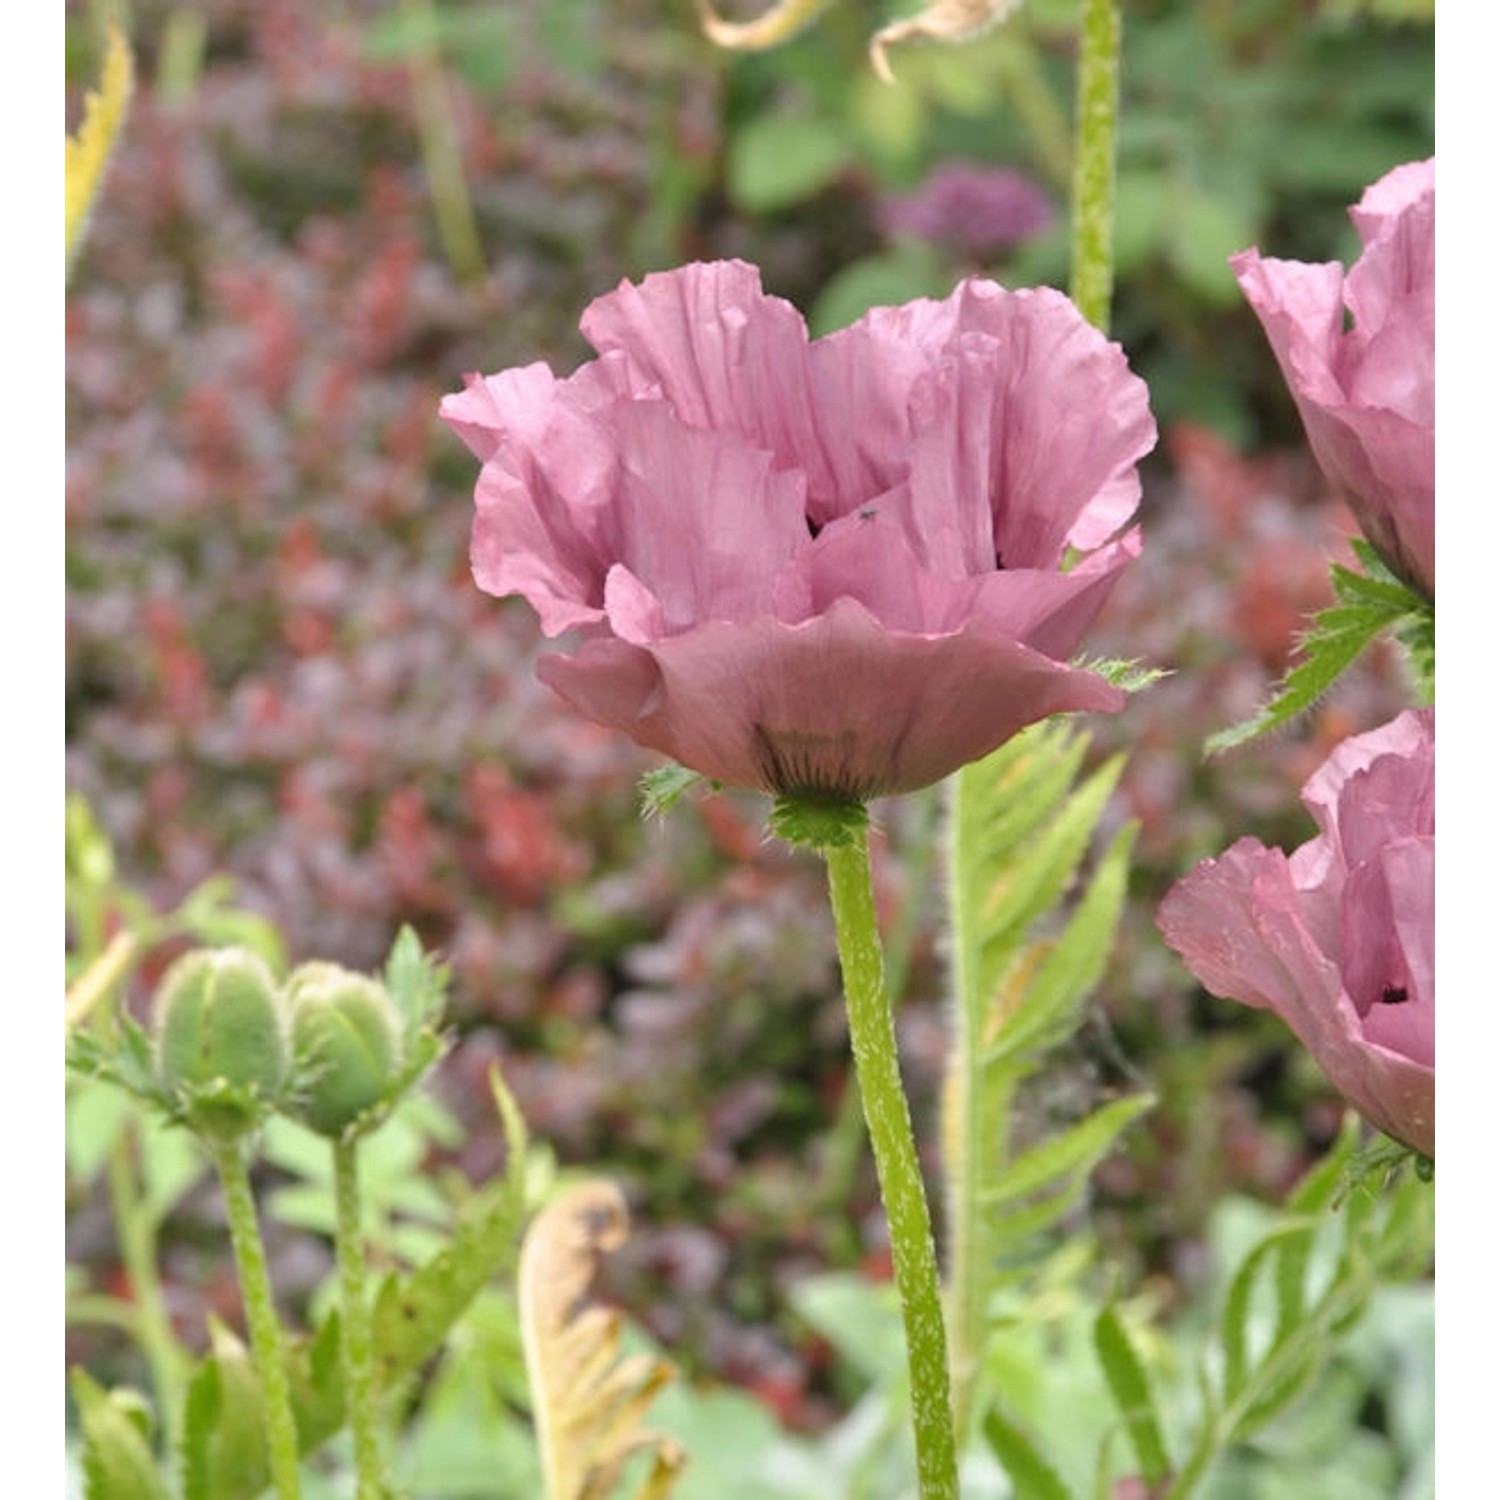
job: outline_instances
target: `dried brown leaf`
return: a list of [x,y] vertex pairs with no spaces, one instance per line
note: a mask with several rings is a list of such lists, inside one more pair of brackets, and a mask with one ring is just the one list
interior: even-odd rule
[[673,1442],[640,1426],[648,1406],[674,1373],[670,1365],[650,1355],[620,1356],[620,1315],[588,1300],[600,1259],[623,1243],[628,1231],[628,1214],[620,1190],[611,1182],[593,1178],[562,1191],[534,1218],[523,1243],[518,1279],[522,1336],[548,1500],[608,1500],[628,1458],[642,1450],[652,1453],[652,1468],[636,1493],[636,1500],[665,1500],[685,1457]]

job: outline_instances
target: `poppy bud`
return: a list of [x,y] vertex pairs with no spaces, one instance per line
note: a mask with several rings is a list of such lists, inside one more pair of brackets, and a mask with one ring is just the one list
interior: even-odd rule
[[190,1126],[236,1136],[257,1125],[267,1106],[279,1097],[287,1078],[289,1054],[285,1017],[275,979],[266,963],[247,949],[198,949],[175,962],[162,980],[155,1007],[157,1077],[177,1098]]
[[400,1016],[390,995],[374,980],[328,962],[312,962],[299,967],[289,978],[287,990],[293,1053],[297,1079],[291,1112],[316,1132],[332,1139],[340,1136],[363,1115],[392,1098],[403,1082],[404,1048]]

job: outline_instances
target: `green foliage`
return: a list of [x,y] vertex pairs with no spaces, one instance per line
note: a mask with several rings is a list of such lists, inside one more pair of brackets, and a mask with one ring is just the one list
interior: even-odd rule
[[699,773],[674,763],[644,773],[639,782],[639,795],[643,817],[664,817],[681,799],[687,792],[704,779]]
[[182,1448],[183,1500],[216,1500],[232,1494],[253,1494],[267,1479],[262,1393],[259,1378],[247,1348],[227,1329],[215,1321],[210,1324],[211,1352],[199,1365],[188,1386]]
[[[1033,727],[952,780],[948,880],[955,1024],[945,1094],[945,1174],[947,1183],[954,1383],[962,1430],[968,1418],[990,1328],[987,1308],[1005,1257],[1036,1243],[1074,1206],[1094,1165],[1152,1101],[1145,1095],[1106,1101],[1056,1133],[1019,1149],[1012,1120],[1021,1084],[1079,1027],[1110,950],[1124,894],[1133,827],[1120,828],[1086,879],[1081,869],[1123,761],[1112,759],[1075,786],[1088,748],[1085,734],[1056,722]],[[1056,909],[1071,898],[1072,909],[1065,916]]]
[[772,212],[810,198],[832,182],[855,161],[855,153],[847,139],[821,122],[792,115],[769,114],[758,117],[733,137],[728,158],[728,189],[735,204],[749,214]]
[[1009,1475],[1013,1485],[1016,1500],[1071,1500],[1070,1492],[1056,1470],[1050,1465],[1024,1430],[1006,1417],[998,1406],[992,1406],[984,1417],[983,1430],[986,1441]]
[[1366,543],[1355,542],[1355,549],[1366,570],[1363,574],[1336,564],[1329,571],[1337,603],[1315,615],[1298,648],[1302,659],[1289,672],[1268,703],[1248,720],[1211,736],[1205,748],[1210,755],[1234,748],[1286,723],[1315,705],[1375,638],[1388,631],[1408,646],[1423,701],[1431,701],[1435,667],[1435,607],[1395,577]]
[[1141,1475],[1148,1485],[1156,1485],[1169,1474],[1170,1464],[1162,1434],[1148,1372],[1132,1342],[1129,1329],[1116,1304],[1111,1302],[1101,1310],[1094,1327],[1095,1347],[1112,1395],[1124,1419]]
[[106,1392],[82,1370],[72,1371],[71,1390],[79,1408],[84,1444],[85,1500],[170,1500],[170,1492],[160,1473],[149,1440],[149,1415],[137,1394],[124,1390]]

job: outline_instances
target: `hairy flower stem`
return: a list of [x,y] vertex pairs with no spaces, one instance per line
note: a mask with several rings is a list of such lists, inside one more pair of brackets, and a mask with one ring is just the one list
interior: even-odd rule
[[299,1441],[292,1405],[282,1329],[275,1308],[249,1175],[240,1139],[208,1142],[226,1200],[232,1243],[250,1338],[252,1355],[261,1387],[270,1469],[278,1500],[300,1500]]
[[894,1023],[886,988],[883,956],[876,918],[866,828],[861,824],[855,837],[824,845],[856,1072],[889,1225],[893,1262],[905,1326],[917,1455],[919,1494],[923,1500],[956,1500],[959,1491],[944,1319],[936,1253],[907,1101],[901,1081]]
[[1113,252],[1116,140],[1121,42],[1120,0],[1084,0],[1078,71],[1075,147],[1072,188],[1072,242],[1071,297],[1085,317],[1103,331],[1108,329],[1114,272]]
[[347,1405],[354,1441],[357,1500],[381,1500],[387,1493],[379,1433],[379,1418],[373,1354],[373,1335],[363,1255],[356,1141],[340,1139],[333,1146],[336,1199],[336,1243],[341,1299],[343,1369]]

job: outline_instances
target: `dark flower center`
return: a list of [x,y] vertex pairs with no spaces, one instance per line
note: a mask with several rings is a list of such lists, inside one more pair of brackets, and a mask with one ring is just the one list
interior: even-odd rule
[[1386,984],[1382,989],[1379,999],[1381,1004],[1392,1005],[1405,1003],[1408,999],[1408,991],[1406,986],[1397,984]]

